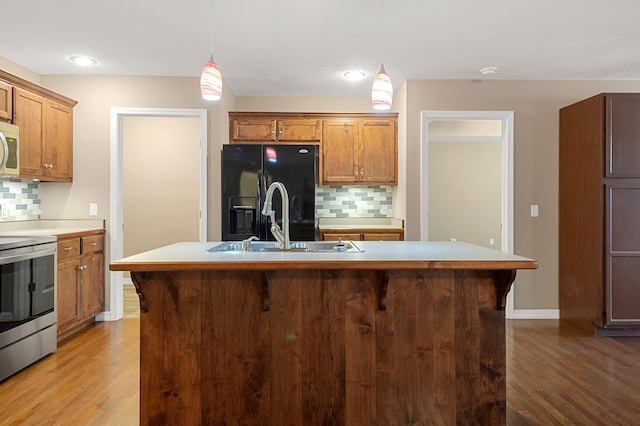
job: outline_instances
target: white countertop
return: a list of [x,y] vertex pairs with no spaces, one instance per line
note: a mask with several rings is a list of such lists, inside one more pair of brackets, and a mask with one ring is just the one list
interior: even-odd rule
[[44,220],[12,221],[13,222],[0,222],[0,236],[46,235],[55,235],[53,236],[104,229],[104,220],[98,219],[46,219]]
[[209,253],[206,251],[221,242],[188,242],[178,243],[124,258],[111,263],[110,269],[121,271],[183,271],[222,270],[266,270],[289,269],[478,269],[488,270],[509,269],[537,269],[537,261],[462,242],[443,242],[387,241],[379,242],[359,241],[355,243],[365,252],[355,253],[311,252],[222,252]]

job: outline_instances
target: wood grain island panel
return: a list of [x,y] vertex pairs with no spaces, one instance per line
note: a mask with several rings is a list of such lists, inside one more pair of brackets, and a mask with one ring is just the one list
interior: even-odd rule
[[[273,425],[326,424],[349,425],[376,424],[505,424],[506,406],[504,298],[515,276],[515,269],[532,269],[538,265],[532,260],[460,243],[448,246],[424,244],[410,245],[412,254],[418,247],[423,254],[396,256],[397,266],[385,268],[367,267],[367,251],[372,259],[389,250],[401,251],[400,242],[361,242],[365,252],[345,259],[347,253],[332,253],[316,257],[317,267],[291,268],[301,253],[264,254],[263,268],[258,267],[259,253],[211,257],[208,269],[202,260],[194,259],[197,268],[180,268],[180,261],[166,262],[170,251],[185,252],[183,243],[111,263],[111,270],[133,270],[132,277],[141,299],[140,424],[266,424]],[[448,249],[461,252],[458,268],[447,267]],[[424,254],[440,247],[441,259],[427,259]],[[195,254],[209,243],[188,243]],[[243,258],[248,266],[241,271],[236,265]],[[385,265],[393,266],[393,255]]]

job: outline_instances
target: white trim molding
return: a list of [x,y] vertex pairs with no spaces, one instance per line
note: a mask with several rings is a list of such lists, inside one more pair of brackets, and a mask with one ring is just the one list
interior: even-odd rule
[[[110,216],[109,221],[110,249],[109,253],[110,261],[119,259],[123,257],[123,209],[122,205],[123,197],[123,118],[128,116],[147,117],[192,117],[199,118],[200,126],[200,189],[199,200],[200,206],[199,235],[200,241],[207,241],[208,171],[208,122],[206,109],[177,109],[155,108],[121,108],[113,107],[110,112]],[[98,315],[95,320],[102,321],[115,321],[123,318],[123,272],[109,271],[110,294],[110,309]]]
[[[501,211],[502,235],[501,247],[503,252],[513,254],[514,250],[514,197],[513,193],[514,183],[514,111],[421,111],[421,135],[420,204],[420,239],[424,241],[428,240],[428,187],[427,183],[428,173],[428,158],[429,124],[433,121],[501,120],[502,134],[500,140],[502,144],[502,207]],[[506,308],[506,318],[511,318],[514,314],[514,290],[513,285],[507,297]]]
[[542,309],[514,309],[512,316],[508,317],[508,319],[559,319],[559,309],[550,309],[546,310]]

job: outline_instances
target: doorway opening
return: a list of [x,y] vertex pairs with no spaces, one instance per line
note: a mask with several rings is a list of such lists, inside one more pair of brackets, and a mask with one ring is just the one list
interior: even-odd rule
[[[110,259],[115,260],[123,257],[124,238],[123,221],[124,212],[123,205],[124,194],[123,185],[123,162],[124,122],[126,117],[150,117],[195,118],[199,120],[200,135],[199,182],[199,241],[207,241],[207,195],[208,191],[207,164],[208,152],[207,133],[207,110],[201,109],[127,108],[112,108],[110,122],[110,184],[109,247]],[[123,316],[123,291],[124,273],[112,271],[109,274],[109,310],[98,316],[96,320],[109,321],[120,320]],[[157,173],[174,173],[174,170],[158,170]],[[153,164],[143,163],[141,167],[153,167]],[[177,140],[175,146],[180,146]]]
[[[430,217],[429,202],[437,194],[430,194],[430,185],[434,193],[434,182],[429,182],[430,142],[436,142],[443,147],[455,143],[458,154],[464,150],[464,144],[485,144],[481,152],[492,152],[490,145],[499,143],[497,150],[499,157],[495,163],[499,170],[491,170],[491,174],[499,174],[498,178],[486,178],[487,184],[499,185],[499,188],[494,188],[495,198],[501,205],[495,211],[495,227],[500,234],[494,243],[496,248],[506,253],[513,254],[513,211],[513,146],[514,140],[513,127],[514,111],[423,111],[421,115],[421,196],[420,237],[422,241],[427,241],[430,235],[429,228]],[[497,124],[499,130],[486,133],[491,136],[466,136],[464,132],[450,135],[446,133],[447,125],[456,122],[476,122],[489,129],[493,123]],[[507,297],[506,318],[512,318],[514,312],[513,301],[514,287]],[[488,246],[491,237],[488,233],[476,232],[472,234],[480,239],[486,238]],[[468,209],[473,212],[476,205],[456,206],[452,203],[452,208]],[[478,219],[473,222],[484,228],[484,222]],[[483,161],[480,156],[476,155],[477,161]],[[450,155],[456,150],[447,149]],[[432,155],[436,155],[435,144]],[[467,235],[472,235],[470,231],[466,229]],[[472,164],[473,158],[468,161]],[[456,238],[452,234],[450,238]],[[481,171],[476,173],[485,174]]]

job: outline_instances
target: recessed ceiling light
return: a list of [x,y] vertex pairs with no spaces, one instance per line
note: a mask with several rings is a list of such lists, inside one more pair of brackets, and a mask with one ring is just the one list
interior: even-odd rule
[[480,70],[480,73],[484,76],[497,74],[497,67],[485,67]]
[[90,57],[79,55],[74,55],[76,56],[71,56],[67,59],[73,63],[80,66],[89,66],[96,65],[98,62],[94,59]]
[[344,78],[349,81],[355,81],[362,80],[366,75],[367,74],[362,71],[348,71],[343,74]]

